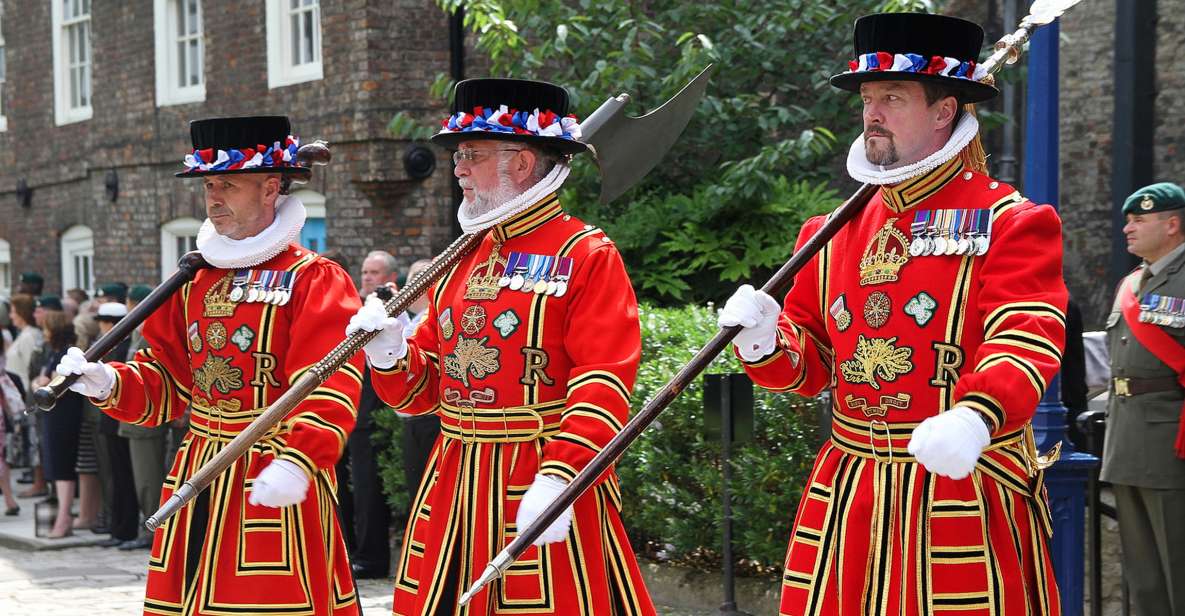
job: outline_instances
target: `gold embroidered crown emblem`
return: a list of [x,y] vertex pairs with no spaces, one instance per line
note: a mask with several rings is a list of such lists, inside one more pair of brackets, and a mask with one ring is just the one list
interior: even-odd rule
[[889,220],[872,238],[859,263],[860,285],[871,285],[896,281],[901,268],[908,260],[907,249],[909,242],[905,235],[894,227],[894,220]]
[[501,276],[495,273],[495,267],[499,265],[506,266],[506,260],[499,255],[500,244],[495,244],[492,248],[490,256],[484,263],[474,270],[468,279],[464,299],[471,300],[491,300],[496,298],[500,290],[499,281]]
[[203,316],[208,318],[232,316],[236,306],[229,298],[229,294],[234,272],[228,272],[225,276],[213,284],[204,296],[204,309]]

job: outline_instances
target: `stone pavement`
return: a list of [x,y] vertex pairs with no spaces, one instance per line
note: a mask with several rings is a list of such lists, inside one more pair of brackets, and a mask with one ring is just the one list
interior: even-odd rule
[[[131,615],[140,613],[144,589],[147,551],[126,551],[90,546],[51,550],[29,551],[0,546],[0,615],[69,616]],[[360,580],[359,587],[365,616],[386,616],[390,614],[392,598],[392,584],[390,580]],[[659,613],[663,616],[707,616],[716,610],[693,611],[664,608]]]

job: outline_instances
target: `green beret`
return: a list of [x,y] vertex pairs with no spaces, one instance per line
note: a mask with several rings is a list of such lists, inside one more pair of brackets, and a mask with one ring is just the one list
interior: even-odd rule
[[63,310],[63,306],[59,297],[54,295],[44,295],[36,299],[36,307],[59,311]]
[[133,285],[129,291],[128,296],[132,301],[139,302],[144,300],[152,291],[151,287],[144,285]]
[[1125,215],[1137,215],[1185,208],[1185,191],[1179,185],[1168,182],[1162,182],[1140,188],[1126,199],[1122,211]]
[[20,282],[24,283],[28,283],[43,284],[44,281],[42,276],[34,272],[25,272],[20,274]]
[[112,284],[102,285],[95,296],[106,298],[121,303],[126,302],[127,290],[126,286],[121,283],[110,283]]

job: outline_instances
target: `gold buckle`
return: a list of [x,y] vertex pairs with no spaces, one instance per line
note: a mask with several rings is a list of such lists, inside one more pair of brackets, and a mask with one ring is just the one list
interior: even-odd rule
[[1126,378],[1113,378],[1113,386],[1115,395],[1128,397],[1132,395],[1130,389],[1130,379]]

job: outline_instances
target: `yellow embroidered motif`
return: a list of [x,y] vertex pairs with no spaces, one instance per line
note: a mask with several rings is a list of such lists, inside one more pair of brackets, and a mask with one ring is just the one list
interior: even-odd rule
[[485,346],[489,339],[488,335],[479,339],[469,339],[459,335],[457,344],[452,353],[445,357],[444,364],[447,374],[452,377],[461,381],[466,387],[470,386],[469,379],[470,375],[479,379],[484,378],[500,369],[499,357],[500,349]]
[[221,399],[216,402],[205,398],[200,396],[194,396],[193,401],[197,406],[209,409],[216,409],[223,412],[237,412],[241,410],[242,406],[242,401],[235,399]]
[[193,376],[194,385],[209,396],[214,389],[223,394],[242,388],[242,369],[230,365],[231,358],[217,357],[211,353],[206,356],[205,361],[201,367],[194,371]]
[[881,385],[877,379],[890,382],[911,371],[914,367],[911,361],[912,349],[907,347],[895,347],[897,337],[887,338],[867,338],[860,334],[857,342],[857,346],[852,359],[841,363],[840,368],[845,380],[853,384],[867,384],[878,391]]
[[499,284],[500,275],[495,274],[494,270],[497,265],[506,266],[507,260],[499,255],[501,244],[497,242],[492,246],[489,258],[480,266],[474,270],[467,282],[464,300],[491,300],[496,298],[501,288]]
[[886,395],[880,396],[880,405],[869,405],[867,399],[860,397],[856,397],[849,394],[845,396],[845,402],[849,408],[859,410],[867,417],[871,418],[885,416],[890,408],[901,409],[907,409],[911,400],[911,394],[905,393],[900,394]]
[[908,261],[908,249],[909,241],[902,232],[893,227],[896,219],[890,219],[872,238],[859,263],[861,286],[897,281],[899,269]]
[[228,335],[226,328],[221,322],[213,322],[208,326],[206,334],[206,341],[213,350],[220,350],[226,346]]
[[219,318],[232,316],[237,304],[228,299],[233,278],[233,272],[228,272],[225,276],[213,284],[206,293],[204,297],[204,307],[203,316],[207,318]]

